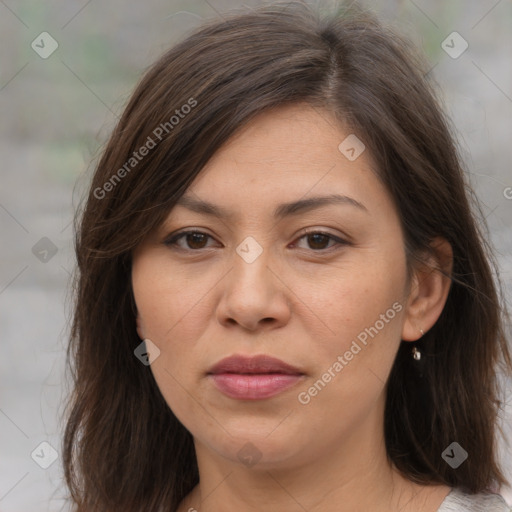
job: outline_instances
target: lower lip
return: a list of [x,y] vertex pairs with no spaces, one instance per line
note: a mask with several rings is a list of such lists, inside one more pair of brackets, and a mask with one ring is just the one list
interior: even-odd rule
[[282,392],[294,385],[304,376],[296,374],[292,375],[288,374],[244,374],[224,373],[210,375],[216,387],[223,393],[231,398],[245,400],[257,400],[269,398]]

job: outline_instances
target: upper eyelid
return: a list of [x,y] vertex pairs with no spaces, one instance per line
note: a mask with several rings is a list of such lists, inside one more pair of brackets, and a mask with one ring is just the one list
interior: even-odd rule
[[[294,240],[299,240],[304,237],[311,234],[321,234],[329,237],[339,244],[343,243],[347,244],[351,243],[345,235],[339,236],[321,228],[304,228],[306,229],[298,233]],[[202,234],[215,240],[215,237],[209,233],[200,229],[191,228],[175,232],[165,237],[163,243],[169,245],[172,243],[174,244],[184,236],[188,234]],[[201,250],[200,248],[195,251]]]
[[206,236],[212,239],[215,239],[215,237],[207,232],[197,229],[185,229],[187,230],[177,232],[172,234],[165,237],[164,242],[165,243],[172,241],[175,242],[181,238],[188,234],[201,234]]

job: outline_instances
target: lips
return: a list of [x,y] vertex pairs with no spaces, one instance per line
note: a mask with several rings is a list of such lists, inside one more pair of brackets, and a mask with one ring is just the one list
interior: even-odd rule
[[276,373],[290,375],[299,375],[303,374],[300,370],[280,360],[266,355],[259,355],[250,357],[244,356],[232,356],[222,360],[212,367],[208,373],[212,374],[227,373],[250,374],[263,374]]
[[280,360],[266,355],[261,355],[252,357],[242,356],[232,356],[222,360],[213,366],[208,373],[208,376],[219,391],[230,398],[242,400],[259,400],[269,398],[284,391],[303,379],[305,374],[298,369]]

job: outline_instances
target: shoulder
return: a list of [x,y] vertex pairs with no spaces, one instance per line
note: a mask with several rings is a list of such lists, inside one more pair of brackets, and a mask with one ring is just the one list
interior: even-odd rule
[[487,493],[469,494],[458,488],[453,488],[449,494],[445,498],[437,512],[512,512],[512,508],[508,505],[502,496],[498,494]]

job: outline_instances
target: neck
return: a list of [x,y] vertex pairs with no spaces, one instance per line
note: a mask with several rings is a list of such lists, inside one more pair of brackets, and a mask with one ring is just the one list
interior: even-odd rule
[[335,448],[328,446],[314,457],[297,455],[291,458],[265,465],[257,464],[250,468],[222,457],[197,440],[195,444],[200,477],[200,483],[183,503],[186,507],[179,509],[186,511],[194,508],[199,512],[217,512],[221,510],[239,510],[245,512],[257,512],[271,510],[283,512],[297,512],[306,510],[310,512],[354,512],[364,510],[379,512],[423,510],[435,511],[450,488],[439,488],[434,501],[425,494],[425,487],[414,484],[400,475],[387,458],[383,435],[374,436],[383,429],[375,429],[376,417],[369,417],[349,436],[345,435]]

